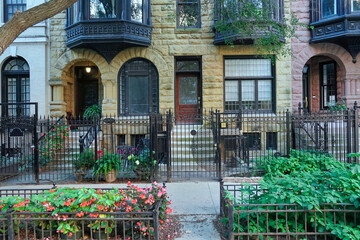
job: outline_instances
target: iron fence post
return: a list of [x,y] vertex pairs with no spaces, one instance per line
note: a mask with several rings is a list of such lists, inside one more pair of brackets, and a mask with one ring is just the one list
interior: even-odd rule
[[34,137],[33,135],[34,143],[34,171],[36,183],[39,184],[39,146],[38,135],[37,131],[38,117],[38,105],[39,104],[35,103],[35,107],[34,122]]
[[290,122],[291,124],[290,117],[290,113],[288,109],[287,108],[286,115],[286,153],[289,157],[290,153],[290,133],[291,135],[290,128]]
[[13,211],[13,206],[11,205],[10,204],[9,208],[6,213],[8,214],[6,214],[8,226],[8,240],[14,240],[15,237],[14,230],[13,215],[12,217]]
[[[351,125],[352,125],[351,117],[351,113],[350,111],[352,110],[348,110],[346,111],[347,119],[347,126],[346,128],[347,132],[347,136],[346,140],[347,144],[347,154],[348,154],[352,153],[352,146],[351,135],[352,129]],[[351,159],[350,157],[347,157],[347,160],[350,164]]]
[[324,127],[324,151],[328,152],[328,122],[325,122]]
[[[355,153],[359,152],[359,114],[357,108],[355,108],[354,111],[354,151]],[[359,159],[357,156],[356,160],[356,164],[359,164]]]
[[172,120],[172,116],[171,109],[169,109],[169,111],[167,115],[166,116],[166,128],[167,146],[167,181],[170,181],[171,175],[171,136],[172,124],[171,126]]
[[[96,127],[97,121],[95,121],[94,131],[94,135],[95,139],[93,140],[95,140],[94,144],[95,150],[95,162],[97,162],[98,158],[98,144],[97,139],[98,141],[97,136],[97,125]],[[95,182],[96,180],[96,183],[98,183],[99,177],[99,175],[96,175],[95,179],[96,178]]]
[[83,153],[84,149],[83,137],[85,136],[81,135],[80,134],[79,140],[80,154]]
[[216,110],[216,129],[217,127],[216,136],[216,155],[217,177],[220,178],[222,177],[221,170],[221,160],[220,143],[221,126],[220,115],[220,111],[218,110]]
[[[157,124],[157,117],[156,113],[152,112],[151,114],[150,112],[150,160],[151,162],[153,158],[154,160],[154,156],[153,152],[156,151],[155,153],[157,154],[158,153],[157,144],[158,140],[157,137],[158,133]],[[153,181],[155,176],[155,169],[153,165],[154,164],[151,164],[150,173],[150,180]]]
[[159,238],[159,208],[162,202],[160,201],[155,208],[155,210],[153,212],[154,229],[154,240],[158,240]]
[[232,201],[228,200],[228,217],[229,221],[228,232],[229,240],[233,240],[234,239],[233,232],[233,206]]

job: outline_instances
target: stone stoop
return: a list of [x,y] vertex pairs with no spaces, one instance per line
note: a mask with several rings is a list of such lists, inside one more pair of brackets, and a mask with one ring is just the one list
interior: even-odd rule
[[202,125],[177,125],[172,128],[171,134],[171,152],[172,166],[180,168],[184,171],[189,171],[196,170],[200,167],[204,170],[212,170],[215,160],[215,155],[216,149],[213,142],[213,135],[211,129],[207,129]]

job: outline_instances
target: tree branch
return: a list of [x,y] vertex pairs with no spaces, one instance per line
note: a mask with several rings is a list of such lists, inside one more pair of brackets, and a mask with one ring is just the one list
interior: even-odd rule
[[0,27],[0,54],[1,56],[6,49],[18,36],[28,28],[57,14],[66,9],[76,2],[78,0],[51,0],[42,4],[29,9],[23,12],[16,12],[10,20]]

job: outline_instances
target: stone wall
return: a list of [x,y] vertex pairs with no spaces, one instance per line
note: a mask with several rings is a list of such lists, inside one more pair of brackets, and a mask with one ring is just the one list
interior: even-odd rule
[[[247,45],[239,46],[213,46],[214,36],[212,29],[214,23],[212,5],[202,8],[201,29],[176,29],[175,8],[175,0],[152,0],[152,21],[153,29],[151,46],[147,48],[137,47],[123,50],[108,64],[102,56],[92,50],[86,49],[69,50],[65,47],[65,33],[64,29],[65,17],[64,12],[51,19],[51,77],[57,84],[59,79],[62,84],[53,86],[55,91],[61,92],[66,86],[65,73],[71,69],[70,67],[77,62],[86,60],[92,62],[99,68],[104,89],[103,110],[105,114],[117,114],[117,83],[118,73],[122,65],[127,61],[133,58],[140,57],[150,60],[158,68],[159,76],[160,106],[161,110],[174,108],[175,104],[174,91],[175,93],[174,56],[202,56],[202,78],[203,108],[207,109],[211,108],[223,110],[224,91],[223,70],[223,57],[231,55],[255,55],[255,51],[252,46]],[[287,57],[276,62],[276,102],[277,110],[285,110],[291,108],[291,58]],[[65,103],[71,101],[71,95],[67,94],[66,98],[55,99],[51,104],[54,115],[69,110]],[[289,14],[290,0],[285,0],[286,14]]]

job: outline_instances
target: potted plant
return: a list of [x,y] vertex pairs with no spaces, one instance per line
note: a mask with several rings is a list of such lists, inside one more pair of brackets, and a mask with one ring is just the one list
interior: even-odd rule
[[159,163],[152,157],[156,154],[155,153],[154,151],[151,155],[151,152],[149,148],[145,148],[145,149],[141,151],[138,155],[132,154],[128,156],[128,160],[129,164],[139,179],[149,179],[150,177],[152,168],[156,166]]
[[101,107],[95,104],[87,108],[86,109],[84,112],[84,118],[89,120],[94,121],[97,119],[99,119],[101,116],[102,111]]
[[74,163],[74,166],[76,170],[76,175],[78,179],[79,182],[81,182],[84,176],[89,173],[90,169],[92,169],[95,163],[95,154],[91,149],[87,149],[78,156]]
[[98,175],[102,174],[107,182],[114,182],[116,179],[116,175],[117,169],[118,171],[120,167],[120,163],[118,155],[116,154],[109,153],[105,151],[99,151],[98,154],[98,158],[93,168],[93,175]]

